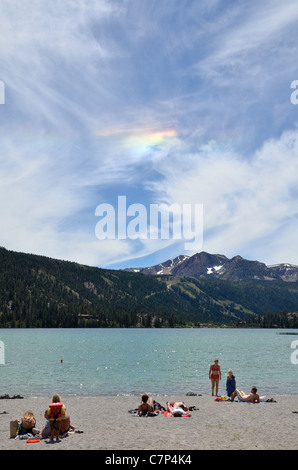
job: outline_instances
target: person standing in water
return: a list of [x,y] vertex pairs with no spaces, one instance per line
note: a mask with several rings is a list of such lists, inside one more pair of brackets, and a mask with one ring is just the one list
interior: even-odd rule
[[214,387],[216,390],[216,396],[218,396],[218,392],[219,380],[221,380],[221,371],[218,359],[215,359],[213,364],[210,365],[209,372],[209,379],[211,380],[212,392],[212,396],[214,396]]

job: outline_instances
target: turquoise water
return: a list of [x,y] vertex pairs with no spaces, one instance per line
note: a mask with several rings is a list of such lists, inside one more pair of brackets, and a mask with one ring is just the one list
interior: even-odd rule
[[231,368],[236,376],[237,386],[245,391],[249,391],[252,385],[256,385],[262,395],[296,394],[298,390],[297,383],[298,364],[294,364],[292,342],[298,340],[297,330],[209,329],[0,329],[0,339],[4,345],[5,357],[4,364],[0,365],[0,394],[31,396],[49,396],[56,392],[63,396],[78,395],[86,396],[148,393],[156,395],[183,395],[190,390],[196,393],[209,394],[211,389],[208,377],[209,366],[217,356],[219,360],[223,378],[220,384],[219,394],[225,394],[225,379],[227,370]]

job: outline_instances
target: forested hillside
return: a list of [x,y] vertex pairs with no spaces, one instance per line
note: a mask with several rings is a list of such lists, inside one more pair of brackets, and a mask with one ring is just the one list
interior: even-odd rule
[[167,327],[198,326],[202,323],[232,325],[248,316],[264,315],[268,312],[293,311],[297,310],[298,300],[298,284],[279,281],[265,282],[238,282],[215,280],[201,280],[193,278],[169,276],[150,276],[139,273],[102,269],[30,254],[19,253],[0,248],[0,327]]

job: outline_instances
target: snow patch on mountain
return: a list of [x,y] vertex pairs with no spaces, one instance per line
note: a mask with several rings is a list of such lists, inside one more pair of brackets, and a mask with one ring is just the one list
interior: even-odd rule
[[208,275],[212,274],[216,271],[219,271],[222,267],[222,265],[219,265],[219,266],[207,267],[207,273]]
[[194,277],[200,279],[208,278],[238,281],[242,281],[252,279],[269,281],[280,280],[290,282],[298,282],[298,266],[288,263],[277,264],[269,266],[259,261],[253,261],[245,259],[238,255],[230,259],[223,255],[217,254],[210,254],[205,252],[201,252],[193,255],[194,256],[181,255],[154,266],[141,268],[128,268],[127,271],[137,272],[149,275],[172,275],[180,277]]

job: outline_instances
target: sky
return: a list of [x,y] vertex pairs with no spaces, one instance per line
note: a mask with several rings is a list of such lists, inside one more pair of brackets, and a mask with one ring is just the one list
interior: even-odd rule
[[[104,268],[118,269],[153,265],[183,254],[190,256],[200,251],[232,257],[237,255],[269,265],[286,262],[298,265],[298,107],[292,97],[291,83],[298,79],[298,0],[149,0],[0,0],[0,245],[10,250],[37,254]],[[173,237],[173,226],[167,238],[161,236],[162,221],[157,227],[150,218],[150,207],[162,204],[184,214],[182,207],[201,208],[203,215],[198,224],[192,219],[192,228],[201,240],[193,249],[186,249],[185,236]],[[134,230],[135,236],[120,236],[118,216],[124,217],[118,201],[126,198],[124,228]]]

